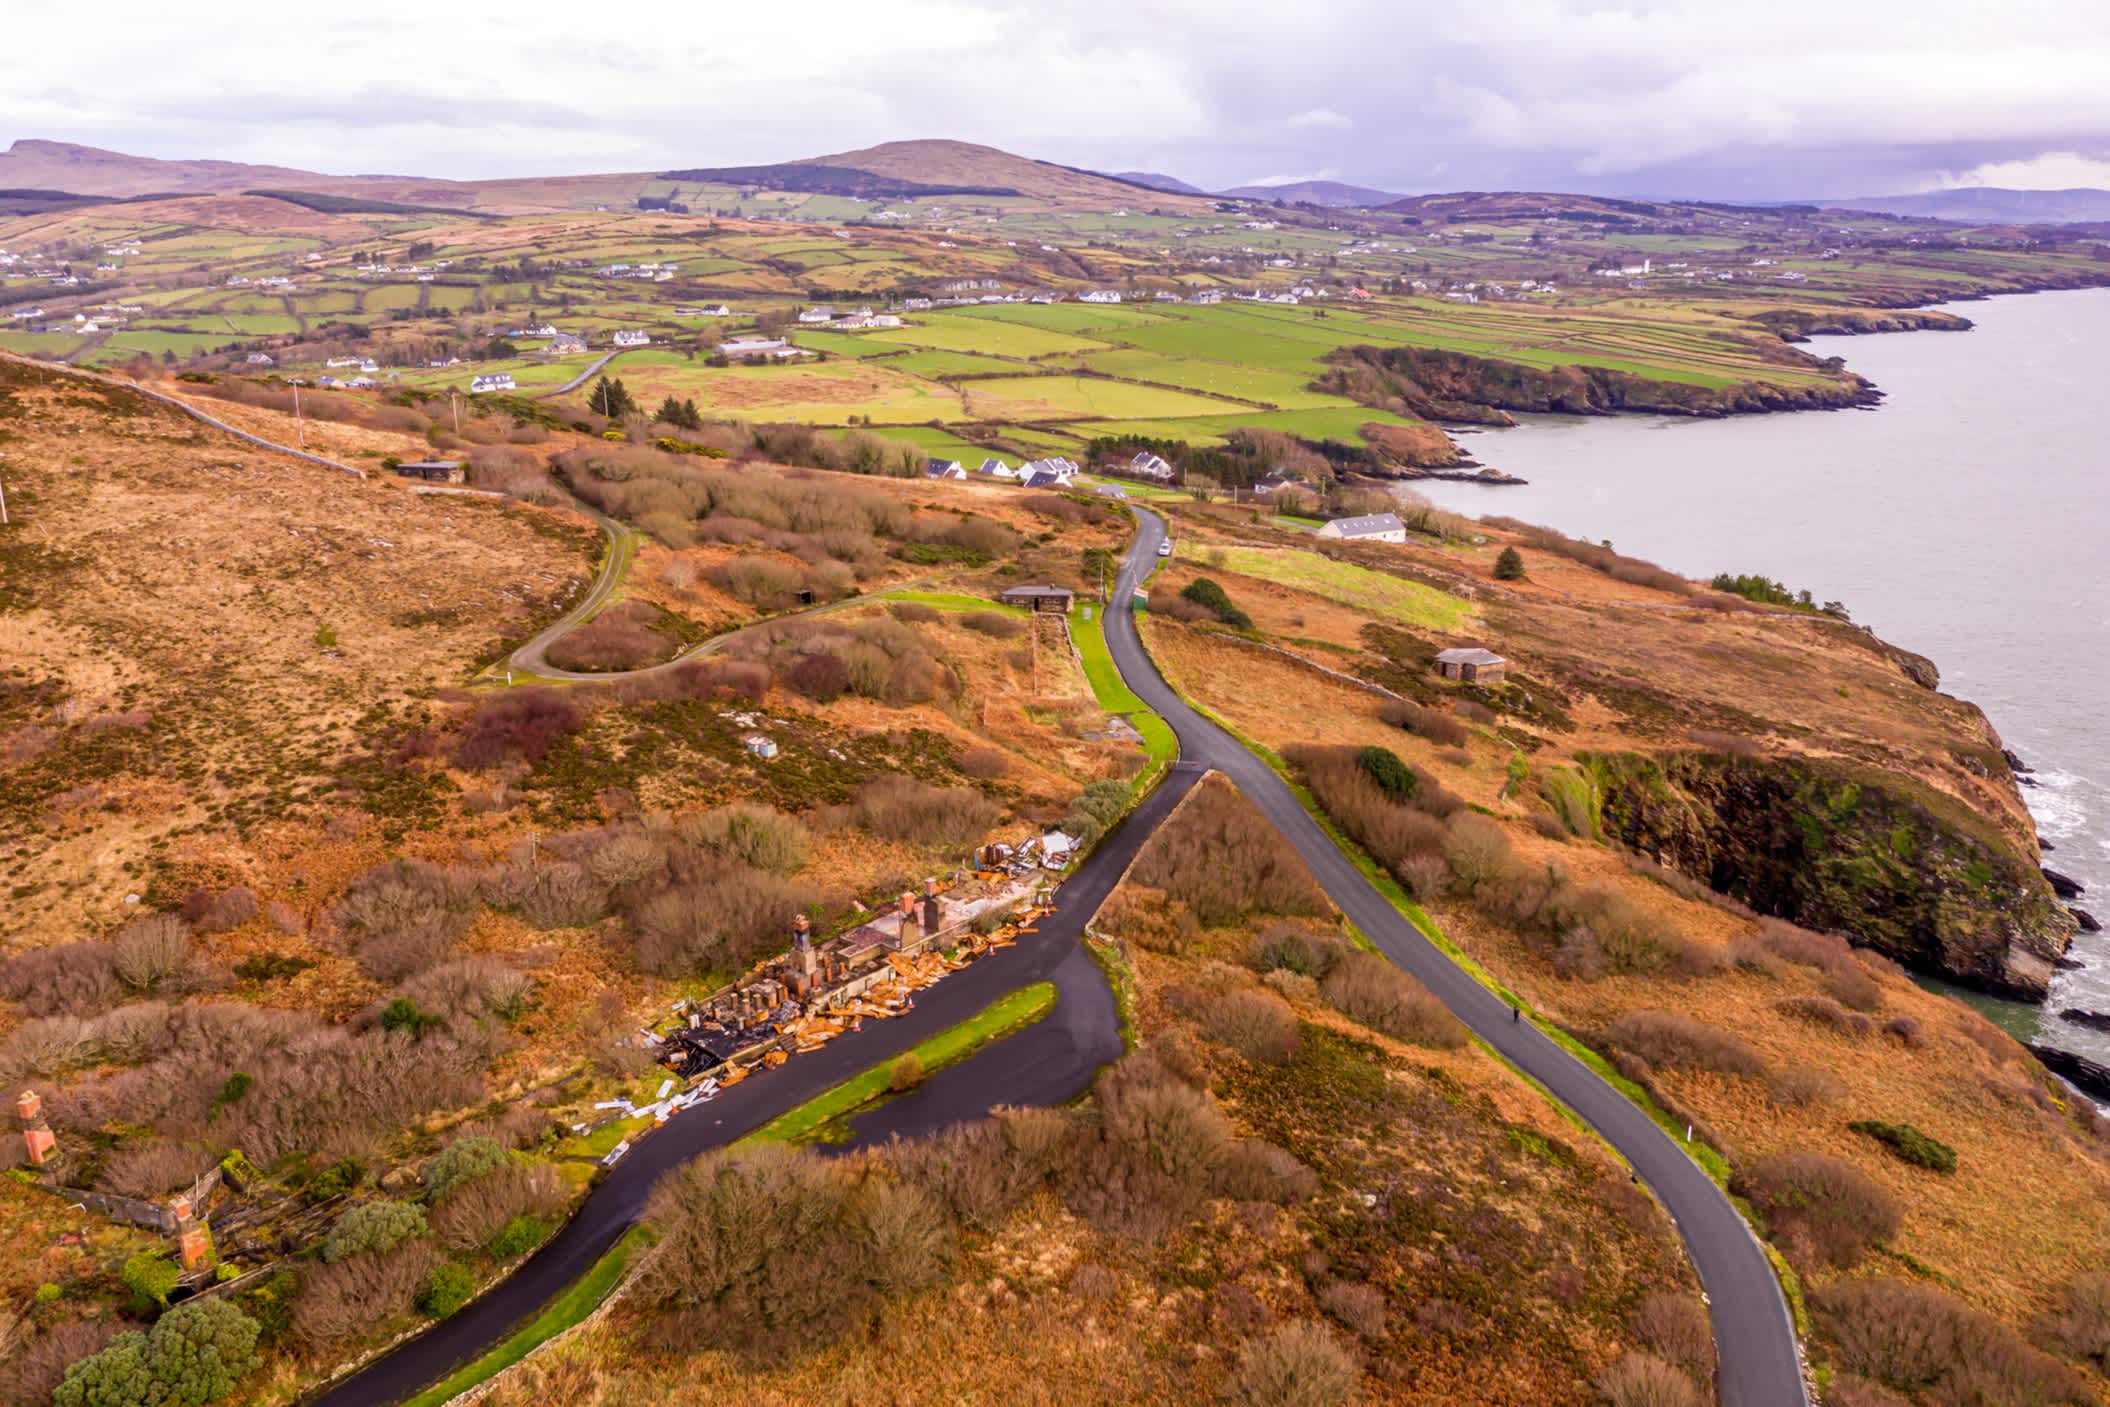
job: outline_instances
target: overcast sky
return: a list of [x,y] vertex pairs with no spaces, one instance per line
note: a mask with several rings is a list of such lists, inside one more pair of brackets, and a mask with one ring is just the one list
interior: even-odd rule
[[834,152],[899,138],[958,137],[1080,167],[1163,171],[1211,188],[1318,176],[1400,191],[1524,188],[1751,199],[1882,194],[1980,182],[2033,187],[2110,186],[2110,4],[2099,0],[1845,0],[1789,6],[1710,0],[1307,0],[1303,3],[1147,0],[630,0],[610,6],[528,0],[439,8],[108,0],[77,14],[34,0],[3,0],[0,39],[0,141],[39,136],[164,157],[215,157],[328,171],[481,177],[755,163]]

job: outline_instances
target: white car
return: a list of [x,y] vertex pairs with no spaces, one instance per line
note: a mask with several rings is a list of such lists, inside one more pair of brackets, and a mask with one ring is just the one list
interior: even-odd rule
[[1173,551],[1173,544],[1169,539],[1161,542],[1157,550],[1157,555],[1162,558],[1166,558],[1171,556]]

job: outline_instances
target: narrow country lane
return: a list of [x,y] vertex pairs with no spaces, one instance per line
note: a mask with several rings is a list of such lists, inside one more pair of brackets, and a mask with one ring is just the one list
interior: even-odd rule
[[1513,1021],[1510,1007],[1436,947],[1377,890],[1304,808],[1282,779],[1237,739],[1190,706],[1162,679],[1141,642],[1129,602],[1166,536],[1165,521],[1139,505],[1137,541],[1119,574],[1104,627],[1109,650],[1127,685],[1171,726],[1179,740],[1182,762],[1221,771],[1291,842],[1325,891],[1369,940],[1434,993],[1481,1038],[1583,1119],[1620,1153],[1669,1209],[1687,1246],[1709,1299],[1718,1353],[1718,1387],[1721,1407],[1795,1407],[1808,1402],[1796,1335],[1779,1282],[1749,1227],[1706,1172],[1634,1104],[1530,1023]]

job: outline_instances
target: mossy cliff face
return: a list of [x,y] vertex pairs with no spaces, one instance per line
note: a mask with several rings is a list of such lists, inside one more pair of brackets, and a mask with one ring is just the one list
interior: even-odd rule
[[1836,931],[1907,966],[2005,995],[2040,1001],[2074,927],[2034,864],[2017,854],[1995,826],[1975,818],[1957,802],[1904,778],[1854,776],[1805,759],[1732,757],[1709,752],[1681,752],[1653,758],[1629,752],[1587,758],[1601,791],[1605,833],[1766,913],[1818,930]]

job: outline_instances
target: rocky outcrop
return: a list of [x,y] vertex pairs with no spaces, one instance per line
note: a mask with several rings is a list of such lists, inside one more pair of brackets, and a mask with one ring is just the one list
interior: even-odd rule
[[1438,420],[1485,421],[1489,410],[1588,415],[1636,412],[1707,417],[1760,412],[1840,408],[1877,403],[1882,393],[1860,376],[1837,369],[1829,380],[1793,386],[1758,381],[1705,385],[1659,380],[1598,366],[1538,367],[1444,350],[1414,347],[1355,347],[1333,354],[1333,368],[1317,385],[1367,404]]
[[1926,330],[1966,331],[1974,327],[1970,319],[1953,314],[1929,310],[1887,310],[1860,308],[1811,309],[1783,308],[1761,311],[1751,318],[1789,343],[1803,341],[1814,335],[1854,335]]
[[1746,757],[1692,750],[1651,757],[1640,753],[1594,754],[1587,759],[1602,794],[1604,827],[1608,835],[1765,913],[1820,930],[1837,931],[1908,966],[2002,995],[2039,1002],[2076,926],[2032,861],[2015,853],[2008,838],[1953,799],[1902,776],[1849,772],[1827,763],[1792,757]]

